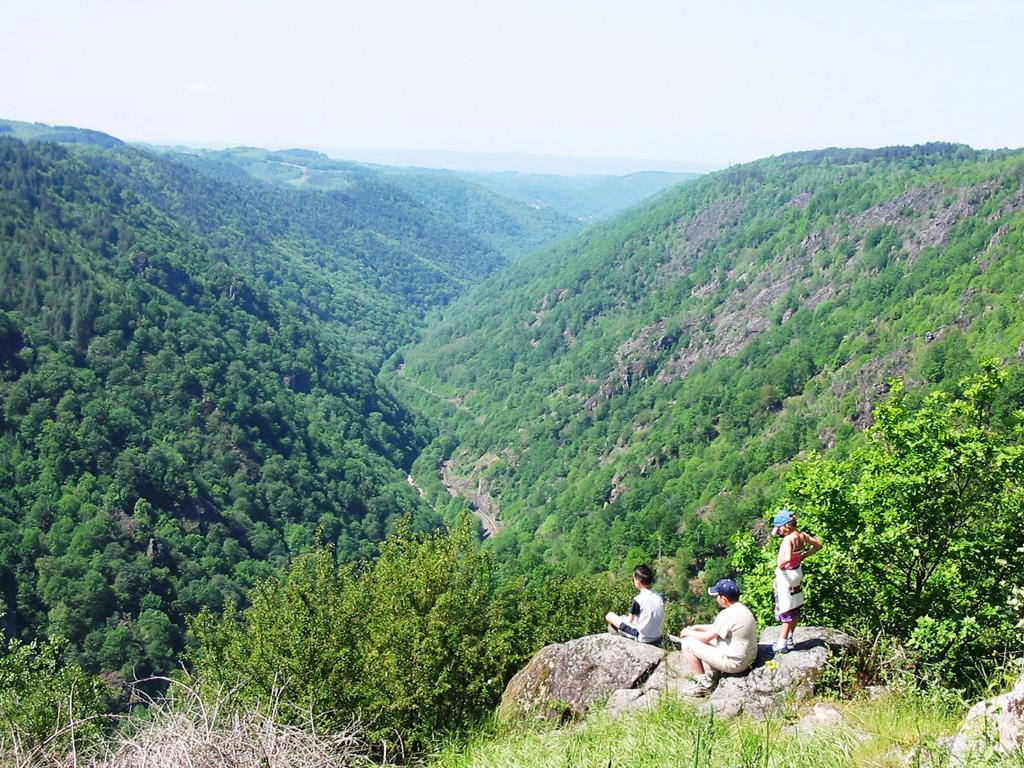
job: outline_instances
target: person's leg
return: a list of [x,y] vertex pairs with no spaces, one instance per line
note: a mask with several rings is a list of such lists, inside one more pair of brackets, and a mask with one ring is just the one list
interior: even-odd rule
[[605,617],[608,625],[608,633],[615,634],[634,640],[638,639],[639,632],[633,625],[628,622],[627,617],[616,614],[612,612],[608,612]]
[[789,629],[787,623],[789,618],[788,614],[784,613],[780,610],[779,589],[778,577],[776,577],[776,581],[773,587],[774,611],[776,620],[780,622],[781,626],[780,639],[776,644],[774,644],[772,650],[778,652],[780,648],[784,649],[786,644],[786,637],[788,637]]
[[725,657],[724,650],[715,644],[704,643],[691,637],[683,639],[683,653],[691,671],[697,674],[716,675],[723,671],[728,671],[733,663]]
[[777,613],[776,618],[781,622],[781,629],[780,636],[777,642],[772,646],[772,650],[777,653],[784,653],[792,648],[791,634],[794,628],[799,615],[798,609],[793,609],[786,613]]
[[694,680],[691,686],[683,692],[687,695],[700,697],[708,695],[714,688],[718,677],[722,671],[730,671],[735,664],[725,657],[724,650],[713,644],[705,644],[693,638],[685,638],[684,643],[684,656],[694,675]]
[[799,607],[792,610],[790,613],[792,619],[789,626],[789,631],[786,636],[787,648],[792,649],[795,645],[795,630],[801,618],[801,608]]
[[685,638],[683,645],[683,658],[691,673],[695,676],[704,674],[704,667],[702,662],[688,647],[688,642],[692,638]]

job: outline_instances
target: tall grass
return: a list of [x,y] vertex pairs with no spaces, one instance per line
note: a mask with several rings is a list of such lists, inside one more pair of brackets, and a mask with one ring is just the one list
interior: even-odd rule
[[[722,720],[698,714],[691,703],[667,697],[649,711],[617,716],[598,711],[582,723],[562,728],[541,723],[489,724],[465,740],[455,741],[428,761],[431,768],[851,768],[950,768],[947,738],[959,728],[963,711],[947,697],[891,694],[876,698],[831,703],[841,716],[824,722],[804,708],[764,721],[741,718]],[[311,720],[301,727],[281,725],[274,711],[247,709],[228,694],[211,701],[200,697],[195,689],[184,684],[172,699],[153,704],[141,715],[132,716],[104,740],[72,745],[71,751],[15,750],[0,754],[0,768],[368,768],[374,765],[394,765],[409,757],[370,751],[355,727],[344,733],[322,733]],[[958,768],[1024,768],[1024,752],[1008,756],[976,754]]]
[[374,764],[355,727],[346,732],[321,733],[312,720],[300,727],[280,724],[276,711],[247,708],[238,704],[230,693],[211,700],[202,698],[194,685],[177,683],[173,698],[153,703],[143,713],[123,719],[120,727],[106,738],[79,745],[72,741],[72,749],[50,750],[38,747],[24,750],[13,748],[0,755],[0,768],[363,768]]
[[491,727],[462,745],[452,744],[436,758],[432,768],[632,768],[839,768],[858,766],[936,768],[948,764],[948,752],[937,739],[956,731],[961,714],[939,701],[924,698],[892,695],[877,700],[836,703],[843,715],[841,721],[829,724],[815,724],[794,711],[790,716],[759,722],[745,718],[721,720],[699,715],[690,703],[667,699],[649,711],[619,718],[599,713],[573,729],[549,730],[537,726]]

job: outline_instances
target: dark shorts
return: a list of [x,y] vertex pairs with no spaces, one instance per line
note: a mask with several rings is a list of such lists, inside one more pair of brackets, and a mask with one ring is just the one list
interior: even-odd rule
[[618,630],[620,635],[633,639],[637,639],[639,632],[635,627],[627,623],[623,623],[619,625]]
[[[618,629],[618,633],[623,636],[635,640],[639,640],[639,634],[637,628],[623,622]],[[660,637],[652,641],[646,641],[646,644],[658,647],[662,647],[663,638]]]

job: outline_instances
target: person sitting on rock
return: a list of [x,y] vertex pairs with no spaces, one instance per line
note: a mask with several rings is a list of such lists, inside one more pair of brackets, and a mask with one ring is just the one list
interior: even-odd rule
[[638,641],[654,645],[661,645],[664,620],[664,602],[662,596],[649,588],[654,583],[654,572],[649,565],[639,565],[634,569],[633,576],[634,585],[638,590],[628,615],[622,616],[609,611],[605,617],[611,631]]
[[715,596],[717,604],[721,609],[712,625],[693,625],[683,628],[680,633],[682,651],[686,663],[694,675],[694,682],[684,693],[694,696],[705,696],[712,691],[720,673],[734,674],[745,671],[753,664],[757,654],[757,634],[755,618],[749,609],[739,601],[740,589],[733,579],[722,579],[708,590],[708,594]]
[[804,602],[802,561],[822,548],[820,541],[806,533],[798,530],[795,513],[787,509],[782,509],[774,516],[772,533],[783,537],[778,554],[773,586],[776,618],[782,625],[779,639],[771,649],[776,653],[784,653],[793,649],[795,644],[794,631],[799,621]]

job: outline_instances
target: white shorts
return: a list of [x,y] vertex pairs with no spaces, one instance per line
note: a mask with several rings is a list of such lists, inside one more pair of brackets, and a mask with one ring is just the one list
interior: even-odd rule
[[710,644],[704,643],[692,637],[682,638],[682,651],[690,653],[702,661],[706,673],[714,670],[730,674],[745,670],[750,664],[744,664],[742,660],[737,660],[727,657],[725,647],[717,642],[717,638]]

